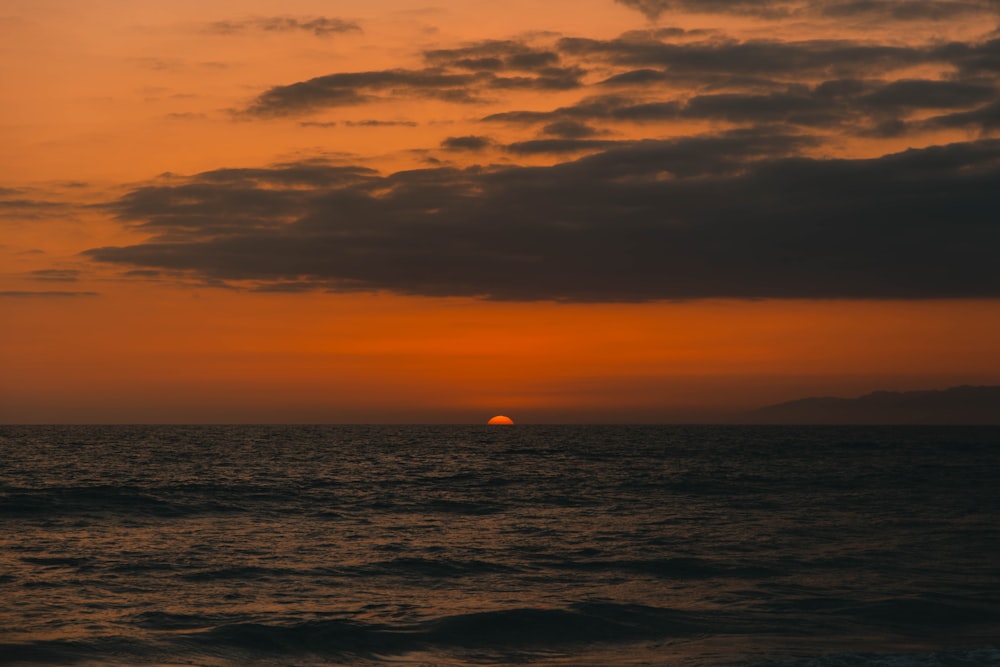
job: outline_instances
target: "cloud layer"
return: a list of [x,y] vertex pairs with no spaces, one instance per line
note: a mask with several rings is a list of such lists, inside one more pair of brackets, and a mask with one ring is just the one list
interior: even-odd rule
[[238,113],[243,117],[263,119],[306,115],[331,109],[397,100],[432,99],[464,104],[487,102],[510,91],[581,92],[577,102],[545,110],[508,109],[487,114],[483,119],[527,125],[600,121],[606,131],[616,124],[706,121],[736,125],[786,123],[818,131],[833,131],[860,136],[916,134],[946,127],[988,132],[997,126],[996,107],[1000,102],[1000,37],[981,41],[906,45],[856,40],[750,40],[672,29],[634,31],[615,39],[564,37],[542,46],[514,40],[486,42],[460,48],[424,51],[425,67],[334,73],[266,89]]
[[995,213],[1000,207],[1000,141],[990,140],[908,151],[875,159],[821,160],[793,156],[801,140],[791,135],[732,134],[663,141],[638,141],[553,166],[415,170],[383,176],[360,169],[314,165],[284,165],[270,169],[205,172],[184,183],[144,186],[112,205],[117,215],[158,234],[153,241],[132,246],[99,248],[87,252],[95,260],[139,267],[189,272],[210,280],[243,281],[269,287],[381,290],[435,296],[458,295],[517,300],[628,301],[714,297],[913,298],[1000,296],[1000,273],[995,269],[1000,230]]
[[[295,116],[297,128],[414,125],[415,121],[306,120],[344,107],[431,100],[458,105],[449,136],[436,136],[415,152],[436,166],[384,174],[366,167],[305,161],[252,169],[221,169],[137,187],[107,207],[120,220],[150,234],[147,242],[87,251],[97,261],[262,290],[386,290],[407,294],[519,300],[618,301],[706,298],[916,298],[1000,296],[1000,277],[993,254],[1000,241],[1000,139],[1000,33],[991,30],[999,4],[994,0],[927,1],[803,0],[763,3],[742,0],[617,0],[663,22],[674,12],[742,15],[777,25],[790,16],[803,25],[885,23],[885,34],[844,30],[835,38],[776,31],[729,34],[721,28],[691,30],[656,24],[609,39],[547,34],[424,50],[406,67],[330,73],[271,86],[250,99],[237,115],[258,123]],[[964,40],[907,40],[907,26],[954,20],[983,28]],[[275,25],[280,30],[319,29],[296,20]],[[862,157],[849,157],[851,144],[865,147]],[[240,28],[270,29],[257,22]]]

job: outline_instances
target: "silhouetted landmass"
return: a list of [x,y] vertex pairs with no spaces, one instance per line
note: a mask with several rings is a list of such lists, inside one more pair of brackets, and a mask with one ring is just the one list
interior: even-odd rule
[[750,413],[749,422],[756,423],[808,424],[1000,424],[1000,386],[960,386],[943,390],[897,392],[878,391],[856,398],[817,397],[801,399],[761,408]]

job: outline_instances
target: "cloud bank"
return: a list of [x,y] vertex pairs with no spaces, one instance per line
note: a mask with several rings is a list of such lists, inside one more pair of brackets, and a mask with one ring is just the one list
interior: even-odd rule
[[[416,150],[432,167],[383,173],[364,167],[304,161],[251,169],[220,169],[134,188],[106,208],[124,223],[150,234],[143,244],[89,249],[89,258],[138,271],[163,271],[260,291],[357,290],[512,300],[621,301],[710,298],[952,298],[1000,296],[1000,278],[993,255],[1000,241],[1000,139],[1000,35],[990,29],[1000,4],[994,0],[927,1],[797,0],[763,3],[746,0],[617,0],[655,20],[677,12],[741,15],[780,26],[791,16],[800,25],[868,25],[877,20],[893,28],[882,33],[844,29],[834,38],[783,30],[729,34],[722,28],[691,30],[653,24],[609,39],[547,34],[423,50],[407,67],[338,72],[270,86],[251,98],[236,115],[258,123],[368,105],[430,100],[456,104],[455,130]],[[965,40],[907,38],[908,28],[953,19],[971,27]],[[358,120],[298,120],[296,127],[369,127],[406,121]],[[864,157],[842,157],[849,143],[865,147]],[[297,20],[275,24],[281,30],[308,29]],[[265,29],[255,22],[239,29]]]
[[795,155],[803,139],[789,134],[734,133],[660,141],[635,141],[554,166],[415,170],[383,175],[357,168],[292,163],[267,169],[205,172],[179,184],[150,185],[135,190],[110,206],[116,215],[156,234],[149,243],[92,249],[86,254],[95,260],[141,268],[188,272],[209,280],[242,281],[269,288],[372,290],[434,296],[473,296],[506,300],[621,301],[717,297],[762,298],[916,298],[1000,296],[995,250],[1000,246],[1000,140],[986,140],[913,150],[872,159],[809,159]]

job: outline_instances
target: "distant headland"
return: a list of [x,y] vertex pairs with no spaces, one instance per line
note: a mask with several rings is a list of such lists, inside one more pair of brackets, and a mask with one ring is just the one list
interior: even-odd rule
[[1000,386],[959,386],[942,390],[896,392],[892,391],[878,391],[856,398],[818,397],[805,398],[759,408],[746,415],[748,423],[768,424],[1000,424]]

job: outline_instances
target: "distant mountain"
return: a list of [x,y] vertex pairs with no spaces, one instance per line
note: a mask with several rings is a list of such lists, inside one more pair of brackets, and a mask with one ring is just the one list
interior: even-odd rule
[[748,414],[749,423],[798,424],[1000,424],[1000,386],[960,386],[943,390],[897,392],[878,391],[856,398],[815,397],[801,399],[761,408]]

